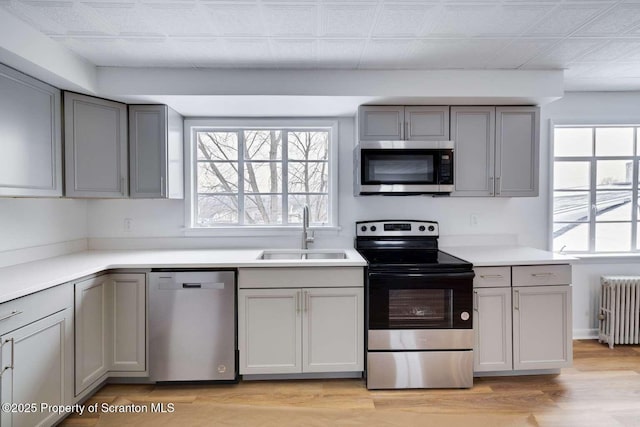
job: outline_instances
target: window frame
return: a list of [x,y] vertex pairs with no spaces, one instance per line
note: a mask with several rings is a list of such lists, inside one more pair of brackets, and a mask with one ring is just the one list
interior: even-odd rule
[[[328,213],[329,219],[326,225],[311,225],[310,230],[339,230],[338,221],[338,120],[334,118],[303,118],[279,117],[277,118],[192,118],[184,120],[185,192],[184,229],[186,235],[280,235],[299,232],[301,224],[262,224],[258,225],[244,224],[244,212],[238,212],[238,223],[230,224],[220,224],[210,227],[201,227],[196,224],[197,207],[196,185],[197,169],[197,148],[195,142],[195,132],[204,129],[214,129],[222,131],[240,131],[252,129],[269,130],[281,130],[283,134],[283,157],[281,161],[283,166],[289,161],[284,155],[285,132],[308,129],[325,130],[329,131],[328,164]],[[286,198],[289,194],[288,189],[284,187],[287,179],[283,179],[282,197]],[[242,153],[239,151],[238,162],[243,162]],[[288,214],[283,211],[283,219]],[[239,175],[239,180],[245,179]]]
[[[638,234],[640,215],[638,214],[640,187],[639,177],[640,169],[640,124],[616,123],[597,123],[581,122],[575,123],[555,122],[549,119],[549,186],[549,234],[548,247],[550,251],[554,251],[554,227],[556,223],[554,219],[554,195],[555,191],[564,192],[572,192],[568,189],[558,191],[555,187],[555,161],[576,162],[589,163],[589,190],[582,190],[589,194],[589,220],[582,223],[588,225],[588,249],[584,251],[566,251],[561,249],[554,252],[582,257],[603,257],[603,258],[636,256],[640,255],[640,240]],[[593,215],[594,202],[598,193],[597,186],[597,161],[615,160],[632,161],[633,165],[631,188],[627,189],[611,190],[623,192],[631,191],[631,216],[629,221],[597,221],[597,216]],[[555,156],[555,132],[556,128],[587,128],[592,130],[591,156]],[[633,128],[633,141],[632,154],[625,156],[597,155],[596,150],[596,128]],[[621,223],[630,225],[630,251],[596,251],[596,223]]]

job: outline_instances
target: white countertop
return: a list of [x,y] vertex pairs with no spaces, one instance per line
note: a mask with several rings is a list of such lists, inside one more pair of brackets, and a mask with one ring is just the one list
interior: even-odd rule
[[454,247],[440,247],[441,250],[452,255],[470,262],[475,266],[489,266],[522,265],[557,264],[570,264],[578,261],[578,259],[568,256],[524,246],[458,246]]
[[[225,268],[248,267],[362,267],[368,265],[355,249],[338,249],[346,253],[347,259],[271,260],[258,259],[263,249],[246,249],[244,250],[149,250],[87,251],[0,268],[0,303],[27,295],[92,274],[111,269],[184,268]],[[327,253],[332,250],[320,250]]]

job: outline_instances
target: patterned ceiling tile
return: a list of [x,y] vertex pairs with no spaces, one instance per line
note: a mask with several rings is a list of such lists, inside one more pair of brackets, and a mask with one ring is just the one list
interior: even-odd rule
[[265,29],[259,7],[255,4],[229,4],[205,3],[203,6],[213,27],[213,30],[216,34],[226,36],[260,36],[264,34]]
[[630,53],[637,52],[640,50],[640,40],[613,40],[592,51],[587,53],[579,58],[579,62],[606,62],[626,59]]
[[416,36],[420,34],[433,16],[436,8],[432,6],[419,4],[385,4],[380,12],[372,34],[374,37],[397,37]]
[[259,38],[232,38],[224,40],[224,46],[230,61],[237,66],[260,66],[262,67],[271,65],[275,67],[278,65],[273,64],[271,52],[268,40]]
[[310,68],[315,67],[316,51],[316,40],[284,39],[271,40],[271,50],[274,60],[283,68],[291,67],[300,68],[298,67]]
[[553,10],[553,13],[549,14],[533,28],[528,31],[528,34],[538,36],[565,36],[571,34],[579,27],[587,22],[597,14],[605,9],[610,3],[605,4],[580,4],[582,5],[570,4],[562,5]]
[[375,2],[369,2],[360,4],[327,4],[322,6],[322,11],[321,34],[324,36],[337,37],[365,37],[370,34],[377,6]]
[[366,68],[370,69],[385,68],[393,69],[404,68],[411,52],[414,42],[413,40],[405,40],[374,39],[367,44],[364,50],[360,61],[359,68]]
[[277,36],[314,36],[318,34],[318,9],[315,4],[309,5],[302,4],[290,5],[283,4],[271,5],[264,5],[263,11],[267,26],[266,31],[270,34]]
[[513,69],[518,68],[527,62],[548,49],[560,40],[558,39],[515,39],[503,48],[490,55],[491,59],[487,63],[487,67],[491,68],[508,69]]
[[164,34],[169,36],[180,35],[208,35],[217,34],[216,30],[212,22],[203,8],[193,3],[168,3],[150,3],[146,5],[144,14],[145,18],[149,20],[162,29]]
[[562,68],[567,64],[574,61],[588,52],[601,46],[604,42],[600,40],[586,39],[569,39],[561,41],[547,52],[539,56],[524,64],[523,68]]
[[622,34],[631,29],[640,23],[640,4],[618,4],[612,9],[592,22],[588,24],[577,32],[577,35],[584,36],[608,36]]
[[216,38],[210,37],[173,37],[169,42],[173,50],[180,53],[181,59],[188,64],[191,64],[202,67],[211,67],[222,66],[229,62],[229,58],[222,42]]
[[112,28],[115,35],[128,35],[141,34],[141,35],[164,34],[159,32],[158,26],[151,19],[146,19],[141,5],[134,3],[113,3],[95,2],[83,2],[85,6],[92,9]]

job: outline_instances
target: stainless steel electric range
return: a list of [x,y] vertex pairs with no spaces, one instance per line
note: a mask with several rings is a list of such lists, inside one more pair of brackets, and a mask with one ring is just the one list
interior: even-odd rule
[[438,223],[429,221],[399,220],[357,221],[355,247],[368,262],[366,290],[367,364],[367,389],[434,388],[468,388],[473,386],[473,264],[438,250]]

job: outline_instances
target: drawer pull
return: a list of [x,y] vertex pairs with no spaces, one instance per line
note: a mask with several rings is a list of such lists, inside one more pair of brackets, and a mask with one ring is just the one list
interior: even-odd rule
[[505,276],[498,274],[494,274],[496,275],[481,275],[479,276],[483,279],[501,279]]
[[478,293],[479,292],[475,291],[472,293],[474,294],[473,303],[473,307],[474,311],[478,311]]
[[0,321],[8,319],[17,315],[22,314],[22,311],[15,310],[10,313],[1,317],[0,316]]
[[543,273],[531,273],[531,276],[534,277],[550,277],[555,275],[555,274],[550,272],[547,272]]

